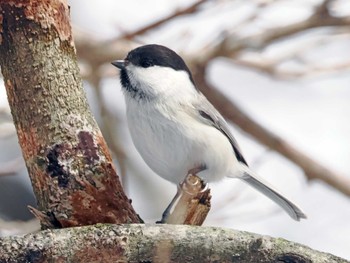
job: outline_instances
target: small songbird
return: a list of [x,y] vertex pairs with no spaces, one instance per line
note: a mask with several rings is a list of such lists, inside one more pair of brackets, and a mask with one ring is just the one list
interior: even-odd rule
[[142,46],[130,51],[124,60],[117,60],[111,63],[120,69],[120,78],[126,103],[127,120],[132,139],[136,148],[149,167],[156,173],[165,179],[178,184],[182,182],[189,173],[195,174],[205,181],[217,181],[225,177],[239,178],[253,187],[275,202],[281,207],[294,219],[298,221],[306,216],[301,209],[282,195],[269,184],[255,174],[249,167],[236,141],[223,117],[196,87],[191,73],[184,61],[178,54],[166,47],[160,45],[152,44]]

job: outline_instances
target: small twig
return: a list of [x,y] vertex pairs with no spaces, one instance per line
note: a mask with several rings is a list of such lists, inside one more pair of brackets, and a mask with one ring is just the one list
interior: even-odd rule
[[42,229],[49,229],[62,228],[62,227],[57,220],[53,215],[54,214],[48,215],[37,209],[33,207],[28,205],[28,208],[31,213],[35,216],[35,218],[39,220],[41,225]]
[[305,70],[294,71],[290,70],[289,71],[285,70],[278,70],[276,71],[276,75],[280,78],[301,78],[305,77],[305,78],[318,76],[327,74],[336,73],[342,71],[349,70],[350,68],[350,61],[345,61],[347,62],[342,62],[340,63],[327,66],[319,66],[321,65],[315,63],[313,64],[309,64],[307,65]]
[[[330,41],[349,39],[349,33],[341,30],[337,32],[333,32],[331,39],[329,34],[322,36],[322,35],[304,42],[280,54],[274,54],[273,57],[267,56],[256,51],[253,56],[238,56],[233,59],[233,63],[248,68],[252,70],[261,72],[279,79],[307,77],[313,77],[316,75],[320,75],[347,70],[350,66],[350,61],[341,62],[331,65],[320,64],[318,60],[313,63],[309,62],[304,59],[304,54],[315,49],[315,48],[329,44]],[[282,69],[278,66],[288,61],[298,61],[300,64],[300,69]]]
[[177,199],[175,206],[166,219],[164,223],[173,224],[201,225],[202,225],[210,209],[210,201],[211,199],[210,190],[204,182],[200,178],[195,175],[188,175],[184,181],[180,186],[181,193]]
[[314,15],[316,15],[322,17],[328,17],[330,16],[330,12],[329,7],[332,2],[334,2],[334,0],[325,0],[319,4],[315,9]]

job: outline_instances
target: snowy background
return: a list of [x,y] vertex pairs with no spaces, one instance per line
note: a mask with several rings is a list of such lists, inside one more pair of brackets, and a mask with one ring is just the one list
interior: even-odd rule
[[[260,123],[324,165],[340,173],[350,177],[350,78],[349,69],[333,74],[316,75],[307,78],[281,79],[271,77],[242,67],[224,58],[215,60],[210,64],[209,77],[210,81]],[[280,155],[263,147],[233,125],[232,130],[252,168],[302,207],[308,216],[307,220],[295,222],[272,202],[238,180],[228,179],[222,182],[211,185],[213,198],[211,210],[205,224],[212,226],[221,226],[284,238],[304,244],[316,249],[350,259],[350,202],[349,198],[320,181],[307,181],[301,169]],[[90,34],[96,39],[110,39],[124,32],[135,30],[145,24],[171,13],[175,9],[188,5],[188,1],[153,0],[117,1],[108,0],[92,1],[75,0],[70,2],[73,25]],[[145,165],[133,146],[126,127],[124,103],[116,70],[115,77],[104,80],[103,85],[104,100],[107,107],[119,120],[118,130],[128,152],[129,160],[133,164],[128,171],[127,190],[136,210],[146,222],[153,222],[158,219],[176,191],[176,187],[157,176]],[[139,39],[142,43],[157,43],[165,45],[183,54],[194,52],[209,39],[218,36],[220,28],[237,23],[253,11],[253,1],[218,1],[222,3],[214,8],[210,8],[194,15],[181,17],[146,35]],[[26,220],[31,216],[26,211],[26,204],[35,205],[29,181],[24,167],[19,175],[0,178],[0,218],[6,220]],[[257,22],[258,26],[248,26],[240,34],[248,34],[277,24],[282,25],[303,19],[310,14],[311,7],[319,1],[276,1],[272,8],[268,8]],[[350,58],[350,37],[309,52],[307,59],[327,63]],[[315,37],[311,32],[274,45],[258,56],[268,57],[296,45],[301,45]],[[10,136],[0,139],[0,161],[5,162],[21,154],[15,136]],[[85,87],[93,110],[98,119],[99,113],[92,88],[86,83]],[[350,15],[350,3],[345,1],[337,1],[337,7],[335,11]],[[0,88],[0,107],[7,107],[5,90]],[[10,130],[14,127],[9,123],[3,130]],[[179,34],[183,34],[185,38],[178,38]]]

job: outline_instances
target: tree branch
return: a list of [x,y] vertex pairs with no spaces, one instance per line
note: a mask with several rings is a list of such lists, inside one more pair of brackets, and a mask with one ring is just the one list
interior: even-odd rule
[[23,236],[11,237],[0,239],[0,262],[117,262],[226,262],[288,262],[319,263],[345,263],[350,261],[329,254],[320,252],[300,244],[277,238],[228,229],[179,225],[132,225],[101,225],[53,230],[47,230]]
[[197,64],[204,64],[213,59],[220,56],[233,58],[237,56],[239,52],[250,49],[255,50],[263,49],[272,43],[305,31],[310,29],[323,27],[346,26],[350,26],[350,17],[335,17],[321,13],[316,12],[307,19],[302,21],[285,26],[272,28],[251,36],[243,37],[238,37],[235,33],[226,35],[221,41],[214,45],[206,48],[205,52],[201,52],[202,56],[197,59]]

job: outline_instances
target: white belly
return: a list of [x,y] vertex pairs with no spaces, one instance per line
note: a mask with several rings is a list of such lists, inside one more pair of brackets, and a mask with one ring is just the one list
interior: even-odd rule
[[[131,135],[135,146],[144,160],[152,170],[162,177],[175,183],[182,182],[189,170],[203,165],[207,169],[197,174],[206,181],[214,181],[222,178],[230,173],[236,162],[231,144],[225,135],[215,128],[194,120],[193,118],[180,111],[174,112],[169,112],[168,116],[162,114],[154,107],[141,111],[137,109],[137,105],[129,105],[127,112],[128,123]],[[175,114],[181,117],[182,123],[178,123]]]

